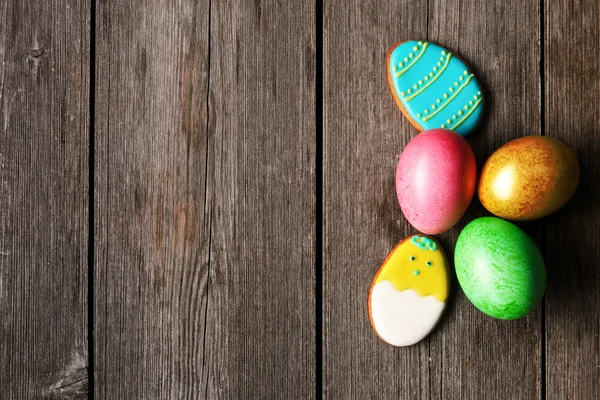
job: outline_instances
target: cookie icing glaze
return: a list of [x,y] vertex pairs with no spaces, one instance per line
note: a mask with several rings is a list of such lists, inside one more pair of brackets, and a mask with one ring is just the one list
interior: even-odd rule
[[421,41],[407,41],[397,45],[388,52],[388,78],[391,89],[397,104],[413,125],[421,131],[436,128],[451,129],[464,137],[475,129],[483,113],[483,99],[482,90],[476,78],[467,65],[449,51],[435,44]]
[[371,294],[371,318],[379,337],[389,344],[396,346],[409,346],[417,343],[427,336],[435,327],[445,307],[445,303],[439,302],[433,296],[423,297],[419,296],[414,290],[397,291],[389,281],[384,281],[374,287]]
[[434,239],[423,235],[414,235],[405,239],[391,251],[373,280],[369,295],[369,312],[371,323],[378,336],[388,343],[397,346],[409,346],[422,340],[435,328],[445,309],[450,285],[447,260],[442,248]]

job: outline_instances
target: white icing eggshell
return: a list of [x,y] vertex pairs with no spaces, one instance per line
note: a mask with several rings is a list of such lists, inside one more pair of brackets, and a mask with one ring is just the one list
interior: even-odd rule
[[417,343],[427,336],[435,327],[444,311],[446,303],[436,300],[434,296],[421,297],[415,291],[410,289],[399,292],[394,287],[390,281],[382,281],[374,286],[371,295],[371,316],[374,327],[381,338],[385,341],[395,346],[409,346]]

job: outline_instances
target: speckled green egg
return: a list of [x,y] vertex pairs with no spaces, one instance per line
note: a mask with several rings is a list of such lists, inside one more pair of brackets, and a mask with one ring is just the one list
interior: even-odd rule
[[546,272],[543,257],[532,239],[522,230],[510,222],[494,217],[483,217],[472,221],[462,230],[457,241],[454,258],[457,277],[461,287],[468,299],[483,313],[498,319],[511,320],[520,318],[528,314],[541,302],[546,286]]

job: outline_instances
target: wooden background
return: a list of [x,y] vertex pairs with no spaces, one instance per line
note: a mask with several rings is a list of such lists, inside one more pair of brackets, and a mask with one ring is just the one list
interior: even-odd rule
[[[516,0],[289,1],[155,0],[7,0],[0,2],[0,360],[1,399],[314,399],[600,399],[600,192],[600,103],[596,97],[600,90],[600,5],[597,0],[520,1]],[[395,197],[394,176],[399,153],[416,132],[397,109],[387,87],[384,58],[391,45],[405,39],[430,40],[455,52],[468,62],[487,89],[486,117],[480,131],[468,138],[480,165],[498,146],[523,135],[549,135],[565,141],[578,155],[582,169],[581,187],[566,208],[543,220],[523,225],[545,254],[549,279],[545,302],[530,315],[519,321],[498,321],[477,312],[454,282],[450,305],[439,327],[425,340],[410,348],[395,348],[380,341],[370,328],[366,307],[367,292],[374,273],[393,245],[414,231],[401,214]],[[462,226],[485,212],[475,199],[461,223],[439,237],[450,255]]]

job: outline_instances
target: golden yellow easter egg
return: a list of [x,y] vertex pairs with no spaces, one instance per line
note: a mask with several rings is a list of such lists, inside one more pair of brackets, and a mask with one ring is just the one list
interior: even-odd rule
[[501,147],[490,156],[483,167],[478,188],[478,196],[483,206],[494,215],[511,220],[532,220],[544,217],[554,212],[567,203],[574,193],[578,185],[580,176],[579,163],[573,151],[562,142],[547,136],[529,136],[514,140]]

